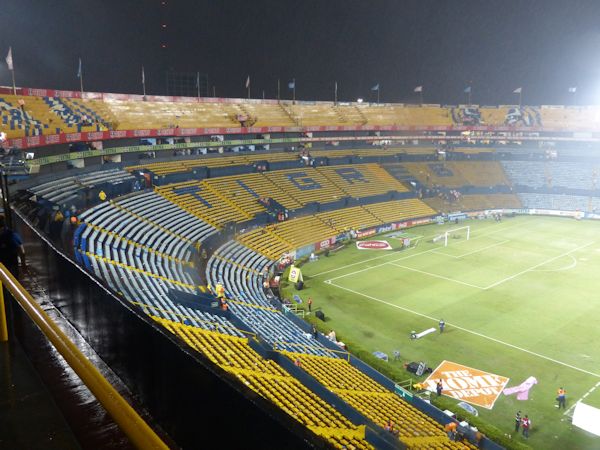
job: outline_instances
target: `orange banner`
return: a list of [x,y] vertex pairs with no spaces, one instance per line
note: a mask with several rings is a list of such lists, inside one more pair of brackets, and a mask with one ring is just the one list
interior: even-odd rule
[[423,383],[427,389],[435,392],[440,379],[442,382],[442,394],[466,402],[489,409],[492,409],[496,400],[508,382],[509,378],[486,372],[449,361],[443,361]]

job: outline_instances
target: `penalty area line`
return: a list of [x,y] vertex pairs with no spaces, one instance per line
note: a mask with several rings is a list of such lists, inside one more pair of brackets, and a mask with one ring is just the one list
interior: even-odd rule
[[590,246],[594,244],[594,242],[589,242],[589,243],[579,246],[571,250],[541,262],[535,265],[517,273],[491,284],[484,289],[487,290],[497,286],[513,279],[517,277],[526,273],[534,271],[534,270],[558,259],[565,256],[569,256],[570,254],[583,249]]
[[[396,255],[392,252],[384,255],[371,258],[331,269],[312,275],[312,277],[316,277],[330,273],[346,269],[347,268],[366,263],[372,261]],[[493,231],[477,233],[475,231],[470,239],[472,240],[491,235],[502,232],[504,231],[521,225],[520,222],[496,229],[496,226],[489,227]],[[426,240],[435,237],[440,233],[427,236],[416,240],[419,241]],[[455,246],[467,241],[466,240],[455,243]],[[416,247],[411,247],[404,251],[410,251]],[[435,247],[428,251],[438,250],[438,247]],[[373,266],[370,268],[379,267],[377,266]]]
[[[600,374],[592,372],[535,352],[515,345],[483,334],[451,323],[446,322],[446,324],[451,326],[466,333],[471,334],[496,343],[531,355],[557,364],[600,379]],[[327,283],[338,288],[394,308],[431,320],[437,323],[438,319],[427,315],[378,298],[349,288],[344,287],[330,281]]]
[[597,383],[590,389],[579,399],[571,406],[565,411],[563,415],[569,415],[571,411],[577,404],[581,402],[587,397],[597,388],[600,386],[600,381]]
[[389,262],[388,264],[411,271],[419,273],[436,278],[442,279],[448,281],[475,288],[482,290],[486,288],[472,284],[440,275],[436,274],[410,267],[394,263],[395,262]]

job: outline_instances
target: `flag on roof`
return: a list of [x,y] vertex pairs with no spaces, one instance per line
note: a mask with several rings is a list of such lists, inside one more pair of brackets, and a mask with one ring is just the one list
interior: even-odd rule
[[423,92],[423,86],[418,86],[414,88],[414,92]]
[[250,76],[248,75],[245,83],[245,87],[248,88],[250,85]]
[[522,87],[518,87],[520,88],[516,88],[513,92],[513,93],[518,94],[522,93]]
[[81,78],[82,76],[82,61],[80,57],[79,60],[77,75],[77,78]]
[[13,63],[12,53],[12,49],[13,48],[9,47],[9,50],[5,60],[9,70],[14,70]]
[[380,87],[380,84],[379,83],[375,85],[370,89],[373,91],[379,91]]
[[289,82],[288,83],[288,88],[291,89],[295,89],[295,79]]
[[145,84],[145,75],[144,66],[142,66],[141,76],[142,82],[142,84]]
[[577,87],[569,87],[568,90],[569,93],[576,93],[577,89]]
[[468,86],[464,89],[464,93],[471,93],[472,88],[470,87],[472,86]]

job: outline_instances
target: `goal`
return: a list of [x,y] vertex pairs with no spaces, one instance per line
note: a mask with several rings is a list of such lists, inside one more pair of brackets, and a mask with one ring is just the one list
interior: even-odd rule
[[448,230],[443,234],[438,236],[433,239],[433,242],[438,242],[443,240],[445,248],[448,245],[449,239],[461,239],[466,238],[466,240],[470,240],[470,226],[463,226],[465,227],[460,227]]

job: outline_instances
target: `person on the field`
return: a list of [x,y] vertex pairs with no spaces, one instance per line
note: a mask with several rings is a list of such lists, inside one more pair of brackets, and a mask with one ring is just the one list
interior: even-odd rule
[[522,419],[521,415],[521,411],[519,411],[516,413],[515,420],[515,433],[518,433],[521,425],[521,421]]
[[439,324],[438,323],[439,327],[440,333],[443,333],[445,325],[445,321],[442,319],[440,319]]
[[557,397],[558,405],[557,405],[559,409],[562,407],[564,410],[566,407],[566,391],[562,388],[564,387],[560,387],[557,392]]
[[443,390],[443,386],[441,378],[436,384],[436,392],[438,397],[441,396]]
[[526,416],[522,419],[522,423],[523,435],[526,439],[527,438],[529,437],[529,431],[531,427],[531,421],[528,417],[528,415],[524,415]]

